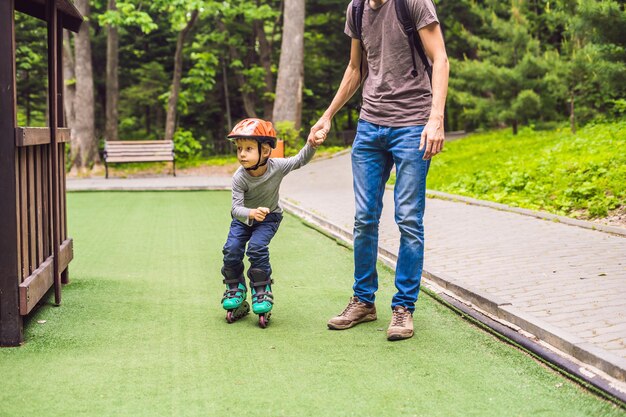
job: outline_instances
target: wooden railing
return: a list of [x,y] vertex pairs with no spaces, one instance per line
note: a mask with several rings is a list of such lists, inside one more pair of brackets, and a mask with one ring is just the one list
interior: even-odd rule
[[[57,128],[57,144],[51,144],[50,128],[16,128],[15,142],[17,154],[16,175],[17,180],[16,199],[18,203],[18,255],[20,271],[19,296],[19,310],[21,315],[27,315],[54,284],[54,247],[57,246],[59,257],[58,268],[63,283],[67,283],[67,267],[73,256],[72,247],[72,240],[67,237],[65,190],[65,142],[69,141],[69,128]],[[58,152],[52,152],[53,145],[57,147]],[[55,230],[58,230],[58,237],[55,242]],[[52,157],[58,158],[54,164]]]

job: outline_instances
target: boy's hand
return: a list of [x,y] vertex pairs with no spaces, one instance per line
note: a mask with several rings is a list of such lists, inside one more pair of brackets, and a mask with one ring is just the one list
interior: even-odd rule
[[265,218],[270,212],[269,208],[264,207],[260,207],[256,209],[252,209],[250,212],[249,217],[255,220],[260,222],[264,221]]
[[326,132],[322,129],[323,130],[318,130],[314,135],[313,140],[309,142],[313,148],[316,148],[324,142],[326,138]]

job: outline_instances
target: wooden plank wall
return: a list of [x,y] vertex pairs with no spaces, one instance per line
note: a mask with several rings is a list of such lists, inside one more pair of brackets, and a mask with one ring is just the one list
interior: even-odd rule
[[67,236],[65,174],[65,143],[69,141],[69,129],[63,128],[62,95],[62,65],[61,61],[62,23],[54,1],[46,1],[48,23],[49,101],[50,128],[16,127],[15,66],[15,50],[13,14],[14,0],[0,0],[0,192],[2,196],[0,200],[0,346],[15,346],[23,341],[22,316],[27,315],[54,285],[55,291],[55,302],[60,304],[60,284],[68,281],[67,267],[73,257],[72,240]]

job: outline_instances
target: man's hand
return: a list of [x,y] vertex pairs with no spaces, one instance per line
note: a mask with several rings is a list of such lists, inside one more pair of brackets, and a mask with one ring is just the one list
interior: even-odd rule
[[264,207],[260,207],[256,209],[251,209],[249,216],[249,218],[253,219],[259,222],[262,222],[270,212],[269,208]]
[[431,117],[424,128],[422,132],[419,150],[425,149],[423,159],[428,160],[433,156],[441,152],[443,148],[445,136],[444,131],[443,117]]
[[315,125],[312,126],[307,140],[310,145],[314,147],[317,147],[323,143],[326,138],[327,133],[330,131],[331,125],[331,121],[328,117],[322,116]]

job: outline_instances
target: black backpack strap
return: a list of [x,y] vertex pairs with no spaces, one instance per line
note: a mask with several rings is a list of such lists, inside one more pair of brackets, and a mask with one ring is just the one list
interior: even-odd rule
[[404,31],[407,36],[411,53],[413,64],[413,69],[411,73],[413,77],[417,77],[417,70],[413,47],[414,47],[420,57],[430,81],[432,85],[432,67],[427,58],[420,38],[415,27],[415,24],[409,12],[406,0],[394,0],[397,17],[402,26]]
[[362,24],[364,8],[365,0],[353,0],[352,5],[352,19],[356,32],[358,39],[362,41]]
[[360,41],[362,57],[359,65],[360,83],[363,83],[363,55],[365,54],[363,45],[362,36],[362,26],[363,16],[365,4],[365,0],[353,0],[351,14],[352,12],[352,21],[353,21],[357,36]]

